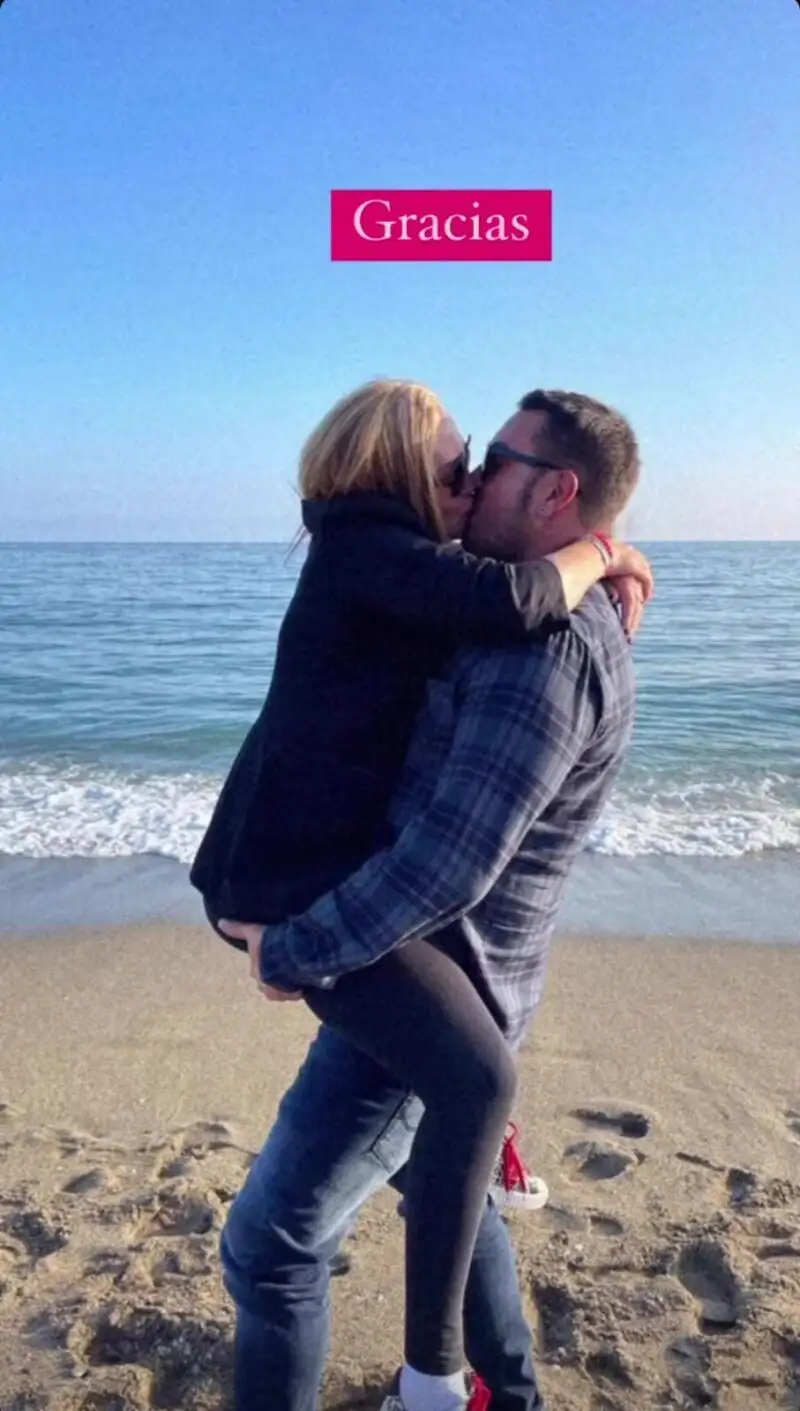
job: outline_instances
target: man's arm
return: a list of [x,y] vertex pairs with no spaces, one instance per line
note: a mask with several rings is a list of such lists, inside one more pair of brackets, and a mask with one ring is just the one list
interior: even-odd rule
[[391,847],[379,852],[340,885],[317,900],[301,917],[266,929],[261,954],[261,977],[281,976],[299,984],[323,984],[325,980],[365,966],[410,939],[432,933],[475,907],[486,895],[516,853],[530,827],[554,798],[594,731],[597,721],[596,677],[587,647],[575,632],[569,630],[524,651],[495,651],[477,660],[469,674],[451,748],[431,803],[407,824]]

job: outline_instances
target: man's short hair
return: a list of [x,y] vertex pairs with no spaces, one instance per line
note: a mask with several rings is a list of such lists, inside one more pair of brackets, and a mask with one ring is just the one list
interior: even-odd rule
[[633,493],[639,479],[640,463],[637,440],[629,423],[619,412],[597,400],[579,393],[539,389],[526,394],[519,403],[519,410],[547,413],[546,427],[536,439],[536,453],[574,470],[580,481],[579,514],[588,529],[614,523]]

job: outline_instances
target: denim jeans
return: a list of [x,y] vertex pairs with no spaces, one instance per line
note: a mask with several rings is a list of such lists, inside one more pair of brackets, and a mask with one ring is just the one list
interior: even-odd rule
[[[422,1111],[420,1103],[368,1057],[324,1026],[319,1032],[296,1079],[282,1101],[275,1125],[229,1212],[221,1242],[225,1286],[236,1304],[235,1361],[235,1411],[316,1411],[322,1373],[329,1346],[330,1260],[366,1200],[389,1182],[402,1193],[403,1172]],[[531,1336],[522,1308],[513,1252],[505,1225],[488,1197],[472,1261],[465,1303],[465,1338],[468,1361],[492,1390],[492,1411],[543,1411],[532,1364]]]

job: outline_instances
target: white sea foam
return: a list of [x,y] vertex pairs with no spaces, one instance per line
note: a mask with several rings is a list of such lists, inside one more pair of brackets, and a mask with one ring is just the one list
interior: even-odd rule
[[696,781],[669,788],[639,785],[620,788],[612,798],[590,842],[590,851],[624,858],[657,855],[729,858],[777,850],[800,851],[800,800],[796,784],[782,776],[776,775],[758,780]]
[[54,857],[117,858],[128,856],[158,855],[188,862],[192,859],[218,795],[220,781],[188,774],[137,776],[102,770],[89,772],[77,766],[54,767],[42,764],[0,771],[0,853],[39,859]]
[[[0,766],[0,854],[33,858],[114,858],[153,855],[191,862],[219,791],[220,779],[192,774],[138,775],[99,769],[91,771],[76,765],[26,764],[9,761]],[[672,856],[729,858],[781,849],[800,852],[800,805],[796,783],[777,775],[756,781],[730,780],[724,783],[696,781],[671,788],[639,782],[620,785],[590,841],[590,851],[616,857]]]

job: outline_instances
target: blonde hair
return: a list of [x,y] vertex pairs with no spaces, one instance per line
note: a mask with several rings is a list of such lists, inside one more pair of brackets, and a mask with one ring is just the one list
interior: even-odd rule
[[395,379],[374,379],[338,401],[309,436],[300,455],[299,488],[302,499],[319,500],[359,490],[396,494],[406,499],[422,519],[444,539],[444,527],[437,500],[434,443],[447,412],[434,393],[419,383]]

